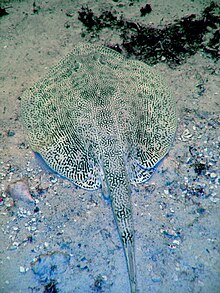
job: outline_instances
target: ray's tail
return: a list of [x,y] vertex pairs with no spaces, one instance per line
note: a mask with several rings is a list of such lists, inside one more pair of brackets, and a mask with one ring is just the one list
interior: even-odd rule
[[[122,243],[126,260],[131,290],[131,293],[136,293],[136,270],[135,257],[134,240],[134,236],[133,223],[131,207],[130,196],[128,197],[127,195],[130,195],[130,193],[126,194],[126,195],[126,197],[119,193],[117,195],[117,199],[114,198],[111,193],[112,201],[112,206],[113,212],[118,229],[119,233]],[[119,201],[118,197],[122,198],[123,200],[124,201]]]
[[129,277],[130,285],[131,289],[131,293],[136,293],[136,273],[135,260],[134,247],[134,243],[133,243],[130,241],[128,241],[128,243],[124,245],[124,248],[127,265]]
[[133,222],[131,202],[131,194],[130,183],[128,180],[127,173],[123,159],[119,156],[113,161],[114,163],[108,161],[109,165],[105,165],[105,175],[111,199],[112,208],[114,216],[122,243],[126,260],[131,289],[131,293],[136,293],[136,273],[134,241],[134,235]]

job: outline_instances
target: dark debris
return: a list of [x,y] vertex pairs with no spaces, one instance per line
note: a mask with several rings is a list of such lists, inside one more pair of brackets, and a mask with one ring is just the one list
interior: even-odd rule
[[44,286],[44,291],[42,292],[47,293],[57,293],[59,292],[56,287],[57,282],[55,280],[51,280],[49,283]]
[[205,175],[206,171],[210,168],[209,167],[206,162],[201,161],[197,159],[197,151],[194,147],[190,146],[189,147],[189,153],[191,154],[192,158],[192,162],[190,163],[191,167],[193,167],[195,172],[198,176],[203,175]]
[[150,13],[152,10],[151,5],[150,4],[146,4],[145,6],[140,9],[141,15],[141,16],[145,16],[145,15]]
[[0,17],[10,14],[6,11],[6,8],[4,8],[0,7]]
[[198,162],[200,161],[195,161],[194,166],[195,173],[198,175],[201,175],[205,173],[205,172],[208,168],[208,166],[204,163]]
[[[155,27],[134,22],[127,20],[122,16],[118,16],[115,10],[107,10],[98,15],[97,15],[87,6],[83,6],[79,11],[78,19],[84,24],[87,29],[87,33],[91,33],[98,38],[99,34],[102,29],[107,27],[120,31],[120,35],[122,40],[122,44],[117,44],[117,47],[121,47],[126,51],[128,55],[135,56],[139,59],[149,64],[155,64],[162,61],[168,63],[169,66],[173,66],[181,64],[185,62],[187,57],[193,55],[200,50],[203,50],[208,53],[214,58],[219,57],[219,30],[217,29],[220,23],[220,7],[217,3],[213,2],[208,6],[207,6],[200,16],[193,14],[183,17],[174,21],[174,23],[159,27]],[[210,29],[214,30],[211,38],[206,42],[206,34],[210,33]]]
[[102,288],[104,283],[105,283],[105,282],[102,276],[101,275],[97,276],[97,277],[94,283],[94,286],[96,290],[96,292],[103,292]]
[[34,0],[33,5],[33,12],[34,14],[38,14],[38,13],[41,8],[40,6],[36,5],[36,3]]

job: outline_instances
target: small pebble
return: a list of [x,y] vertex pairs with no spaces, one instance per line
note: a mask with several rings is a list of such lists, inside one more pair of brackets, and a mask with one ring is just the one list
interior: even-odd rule
[[212,172],[210,175],[211,178],[216,178],[217,174],[216,176],[216,173]]
[[25,273],[26,271],[24,267],[22,266],[20,266],[20,269],[19,269],[21,273]]
[[48,248],[49,244],[48,242],[45,242],[44,245],[45,248]]
[[164,193],[164,194],[168,195],[169,194],[169,190],[166,190],[165,188]]

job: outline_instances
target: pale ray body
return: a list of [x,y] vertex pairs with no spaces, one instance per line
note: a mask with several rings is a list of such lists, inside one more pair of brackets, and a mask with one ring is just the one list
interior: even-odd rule
[[131,203],[130,198],[131,192],[130,183],[141,183],[149,179],[156,165],[168,153],[176,128],[176,118],[174,102],[168,88],[163,83],[161,79],[152,68],[141,62],[124,59],[121,55],[110,49],[101,46],[81,44],[74,48],[73,52],[52,68],[47,76],[25,92],[22,98],[22,117],[32,149],[41,155],[45,161],[51,168],[67,178],[77,185],[85,189],[95,190],[101,188],[105,194],[109,194],[111,199],[113,212],[124,248],[132,292],[136,292],[136,280],[134,250],[134,238]]

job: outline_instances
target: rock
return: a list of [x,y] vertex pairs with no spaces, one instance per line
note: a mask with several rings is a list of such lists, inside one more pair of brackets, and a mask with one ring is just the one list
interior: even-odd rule
[[25,273],[26,271],[24,267],[22,266],[20,266],[19,270],[21,273]]
[[27,180],[19,180],[9,184],[6,189],[6,193],[13,199],[16,201],[16,200],[20,200],[29,203],[34,202],[34,200],[31,195],[29,191],[29,188]]

